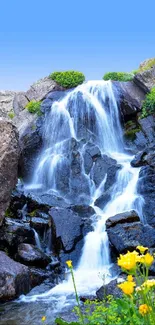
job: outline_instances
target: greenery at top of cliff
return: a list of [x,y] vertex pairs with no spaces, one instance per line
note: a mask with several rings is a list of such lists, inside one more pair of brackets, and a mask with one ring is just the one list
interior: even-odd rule
[[35,113],[40,116],[41,114],[42,116],[41,109],[41,101],[37,101],[33,100],[29,102],[25,107],[30,113],[35,114]]
[[118,72],[109,72],[107,73],[103,76],[103,80],[121,81],[125,81],[124,82],[133,80],[133,75],[132,73]]
[[143,71],[150,70],[154,65],[155,67],[155,58],[151,58],[151,59],[146,60],[142,63],[140,65],[138,69],[132,71],[134,75],[138,73],[145,72]]
[[77,71],[69,70],[71,71],[54,72],[52,74],[51,73],[49,77],[56,82],[61,86],[68,89],[71,88],[73,88],[81,84],[85,81],[85,77],[83,73]]
[[155,87],[151,89],[150,93],[147,94],[144,101],[143,102],[142,109],[142,113],[141,117],[143,118],[149,116],[147,115],[155,114]]

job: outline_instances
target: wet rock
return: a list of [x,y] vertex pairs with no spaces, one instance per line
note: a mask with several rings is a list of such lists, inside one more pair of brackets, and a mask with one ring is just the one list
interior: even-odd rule
[[107,296],[111,295],[115,297],[116,298],[120,298],[122,297],[122,293],[120,289],[116,286],[118,285],[117,280],[112,280],[111,282],[106,285],[102,286],[98,291],[97,289],[96,295],[98,300],[103,301]]
[[31,217],[30,224],[30,226],[36,230],[38,232],[43,235],[46,230],[48,229],[49,225],[49,217],[45,219],[44,218],[36,217]]
[[16,184],[17,180],[18,160],[19,154],[18,135],[17,131],[15,127],[12,123],[5,119],[0,118],[0,158],[1,156],[0,163],[0,225],[2,224],[5,212],[9,205],[11,196],[11,193]]
[[106,191],[95,201],[95,205],[102,209],[104,209],[104,208],[109,201],[110,201],[111,197],[111,193],[112,189],[110,189]]
[[3,252],[1,250],[0,255],[0,266],[1,264],[0,271],[0,301],[5,301],[17,298],[19,295],[28,293],[30,289],[30,275],[28,267],[14,261],[10,258]]
[[147,117],[142,119],[139,119],[138,122],[140,125],[143,132],[147,139],[148,144],[151,145],[149,144],[154,144],[155,138],[155,117],[152,115],[151,115]]
[[154,163],[150,161],[150,165],[142,167],[140,171],[139,177],[138,188],[138,192],[142,195],[144,200],[143,209],[143,213],[146,220],[151,226],[155,227],[155,167]]
[[128,223],[132,223],[138,221],[140,221],[140,219],[136,211],[132,210],[130,211],[124,212],[111,217],[107,219],[106,224],[106,228],[108,229],[117,225],[118,224]]
[[32,244],[35,243],[34,234],[33,230],[30,227],[28,223],[23,223],[18,221],[20,220],[13,220],[9,218],[5,218],[5,222],[3,226],[0,229],[0,249],[7,249],[10,255],[13,257],[17,250],[17,246],[21,243],[25,242],[32,243]]
[[117,161],[114,159],[105,155],[102,155],[102,157],[97,158],[94,165],[93,170],[93,179],[96,186],[97,187],[99,186],[104,179],[107,173],[107,176],[104,188],[105,191],[109,189],[115,182],[116,180],[116,176],[117,172],[120,168],[120,165],[117,165]]
[[133,117],[137,115],[137,111],[138,113],[141,109],[143,99],[144,101],[145,95],[145,91],[144,91],[136,85],[133,81],[123,82],[114,81],[113,84],[114,90],[116,95],[118,99],[119,105],[120,103],[120,108],[123,120],[127,121],[131,119],[131,117]]
[[75,247],[77,242],[81,240],[83,236],[82,233],[82,228],[83,224],[78,214],[74,212],[69,208],[51,208],[49,213],[50,213],[52,220],[53,240],[53,245],[55,246],[55,250],[57,251],[61,249],[62,249],[67,252],[68,251],[72,251]]
[[146,164],[145,157],[147,154],[148,153],[144,150],[145,151],[138,152],[135,156],[133,160],[131,162],[131,166],[134,167],[140,167],[145,165]]
[[53,273],[50,271],[45,270],[43,269],[31,267],[29,267],[30,275],[30,280],[31,288],[35,287],[39,285],[44,281],[47,279],[50,279],[52,281],[54,277]]
[[21,262],[24,264],[31,266],[35,266],[43,268],[47,266],[49,264],[50,260],[50,258],[45,254],[33,245],[23,243],[18,246],[18,250],[16,258]]
[[[129,251],[127,250],[132,250],[136,248],[136,246],[140,245],[150,247],[155,247],[155,229],[153,228],[149,225],[144,225],[140,222],[135,222],[131,223],[127,223],[119,224],[119,223],[114,226],[107,229],[108,236],[111,244],[115,249],[118,253],[123,253]],[[148,240],[149,237],[149,242]]]
[[135,75],[134,80],[135,84],[139,86],[143,91],[147,92],[151,90],[151,88],[155,86],[155,67],[154,65],[151,69],[143,71]]

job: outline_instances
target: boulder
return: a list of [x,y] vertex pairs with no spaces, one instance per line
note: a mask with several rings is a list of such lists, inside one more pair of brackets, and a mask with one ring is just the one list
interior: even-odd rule
[[135,84],[139,86],[143,91],[148,92],[155,86],[155,64],[151,69],[139,72],[139,73],[135,75],[134,80]]
[[13,105],[14,97],[16,93],[17,92],[11,91],[0,91],[0,117],[8,118],[8,114],[11,110],[12,113],[14,110]]
[[145,96],[145,92],[138,86],[132,81],[125,82],[113,81],[113,86],[118,102],[120,106],[121,113],[123,120],[127,121],[131,119],[131,117],[133,117],[137,115],[137,112],[141,111],[142,101],[144,100]]
[[115,297],[116,298],[120,298],[122,297],[122,293],[120,289],[116,286],[118,285],[117,280],[112,280],[111,282],[106,285],[102,286],[99,290],[97,290],[96,294],[97,298],[99,301],[103,301],[107,296],[111,295]]
[[128,223],[132,223],[138,221],[140,221],[140,219],[136,211],[132,210],[131,211],[127,211],[122,213],[120,213],[107,219],[106,222],[106,229],[108,229],[117,225],[118,224]]
[[5,302],[3,301],[14,299],[18,297],[19,295],[28,293],[30,289],[30,275],[28,267],[14,261],[3,252],[1,250],[0,252],[0,301]]
[[63,90],[64,88],[60,86],[54,81],[50,78],[49,77],[45,77],[45,78],[39,80],[33,84],[30,88],[25,94],[29,101],[33,100],[40,101],[44,99],[51,91],[54,91]]
[[104,179],[107,173],[107,178],[105,184],[105,188],[104,186],[105,191],[111,187],[115,182],[116,180],[116,176],[117,172],[120,168],[120,165],[117,165],[117,161],[114,159],[105,155],[101,155],[103,156],[101,157],[96,158],[95,163],[93,169],[93,179],[96,186],[97,187],[99,186]]
[[7,248],[10,255],[12,256],[16,253],[17,247],[20,243],[26,242],[31,243],[35,243],[34,231],[30,227],[28,223],[20,222],[18,221],[20,220],[16,220],[9,218],[5,218],[5,221],[3,225],[0,229],[0,249],[4,249]]
[[149,225],[144,225],[140,222],[131,222],[129,223],[119,223],[114,226],[107,229],[107,233],[109,238],[109,240],[112,246],[119,254],[122,253],[129,251],[127,250],[132,250],[136,248],[136,246],[140,245],[150,247],[155,247],[155,229],[153,228]]
[[34,266],[42,268],[46,267],[49,263],[50,262],[50,258],[44,253],[33,245],[23,243],[18,246],[18,251],[16,257],[20,262],[29,266]]
[[17,131],[15,127],[12,123],[5,119],[0,118],[0,224],[1,226],[4,216],[5,212],[10,202],[11,193],[17,182],[18,160],[19,154],[18,135]]

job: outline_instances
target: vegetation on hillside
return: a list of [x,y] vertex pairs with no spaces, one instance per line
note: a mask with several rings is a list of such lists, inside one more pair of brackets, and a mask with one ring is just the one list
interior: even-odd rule
[[34,114],[36,113],[37,115],[41,115],[41,101],[37,101],[33,100],[31,101],[27,104],[25,108],[31,113]]
[[133,80],[133,74],[129,73],[121,72],[110,72],[106,73],[103,77],[103,80],[107,80],[120,81],[129,81]]
[[73,88],[81,84],[85,81],[85,77],[83,73],[77,71],[69,70],[71,71],[56,72],[52,72],[54,73],[50,74],[50,78],[56,82],[61,86],[68,89],[71,88]]
[[144,71],[149,70],[154,66],[155,66],[155,58],[150,58],[152,59],[149,59],[145,61],[140,65],[138,69],[133,71],[133,74],[136,74]]
[[150,93],[147,94],[145,100],[143,102],[142,109],[142,113],[141,117],[143,118],[146,117],[151,114],[155,114],[155,87],[151,89]]

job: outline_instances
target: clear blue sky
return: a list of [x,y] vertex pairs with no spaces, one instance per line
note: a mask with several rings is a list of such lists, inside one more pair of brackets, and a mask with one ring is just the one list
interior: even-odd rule
[[86,75],[86,79],[101,79],[104,73],[108,71],[129,71],[137,68],[140,62],[147,58],[155,56],[155,0],[140,1],[138,0],[98,0],[94,1],[90,0],[62,0],[1,0],[0,9],[0,89],[21,90],[25,90],[36,80],[47,75],[52,71],[72,69],[82,71]]

